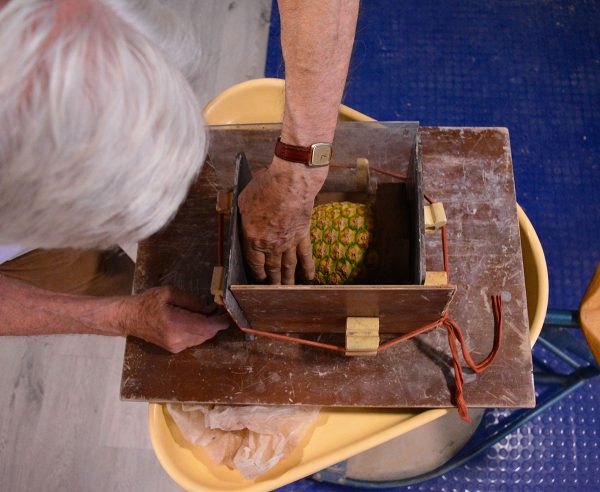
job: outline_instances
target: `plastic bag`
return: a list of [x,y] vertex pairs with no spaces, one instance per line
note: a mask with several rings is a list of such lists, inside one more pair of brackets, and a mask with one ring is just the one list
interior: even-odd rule
[[265,473],[290,454],[303,438],[305,434],[318,415],[320,407],[276,406],[235,406],[184,404],[167,404],[168,410],[186,440],[195,445],[201,446],[216,465],[226,465],[240,471],[245,478],[251,480]]

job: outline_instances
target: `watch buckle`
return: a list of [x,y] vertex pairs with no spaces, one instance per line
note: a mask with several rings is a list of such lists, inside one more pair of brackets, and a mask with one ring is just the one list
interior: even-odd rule
[[311,149],[310,162],[307,164],[312,167],[320,167],[329,165],[332,158],[333,152],[332,145],[328,143],[316,143],[311,145]]

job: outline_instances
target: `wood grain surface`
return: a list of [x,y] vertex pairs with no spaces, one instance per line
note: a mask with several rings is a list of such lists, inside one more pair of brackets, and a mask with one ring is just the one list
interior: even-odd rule
[[310,333],[346,333],[346,317],[378,317],[380,321],[380,333],[404,333],[439,319],[445,310],[455,291],[455,287],[395,286],[370,285],[366,286],[285,286],[233,285],[231,289],[234,296],[243,310],[252,328],[275,332]]
[[[453,377],[446,333],[441,328],[368,358],[349,358],[322,350],[243,335],[232,328],[207,343],[173,355],[133,337],[127,340],[121,391],[122,397],[129,400],[211,402],[229,404],[314,404],[334,406],[393,407],[435,407],[452,405]],[[485,373],[477,376],[465,369],[465,398],[471,406],[528,407],[535,405],[524,281],[508,130],[499,128],[421,128],[424,191],[444,203],[448,219],[450,282],[458,287],[449,312],[463,329],[467,346],[476,362],[484,358],[493,346],[493,320],[490,296],[497,292],[504,300],[504,333],[498,358]],[[235,154],[243,149],[254,171],[269,164],[279,127],[263,125],[259,128],[230,129],[211,133],[210,165],[205,167],[190,195],[169,227],[140,246],[135,283],[137,291],[157,285],[171,284],[194,294],[208,290],[216,254],[215,189],[232,185]],[[408,149],[398,145],[392,130],[385,142],[374,140],[368,128],[350,124],[339,128],[335,141],[337,162],[355,162],[357,157],[367,157],[372,165],[404,173]],[[439,235],[426,235],[427,270],[443,270]],[[327,181],[352,179],[333,168]],[[339,334],[318,337],[342,345]]]

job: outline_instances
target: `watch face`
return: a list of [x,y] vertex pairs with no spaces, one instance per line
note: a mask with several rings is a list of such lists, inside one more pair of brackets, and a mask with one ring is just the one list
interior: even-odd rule
[[331,160],[333,151],[332,145],[327,143],[316,143],[311,146],[311,159],[309,163],[310,166],[324,166],[329,164]]

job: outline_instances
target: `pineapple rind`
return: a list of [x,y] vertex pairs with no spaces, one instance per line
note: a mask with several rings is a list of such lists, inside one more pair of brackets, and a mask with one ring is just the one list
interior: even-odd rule
[[376,260],[376,254],[373,249],[375,220],[372,208],[368,205],[349,202],[335,202],[317,206],[313,210],[311,220],[311,237],[314,261],[316,270],[314,284],[333,285],[356,283],[363,279],[368,269]]

